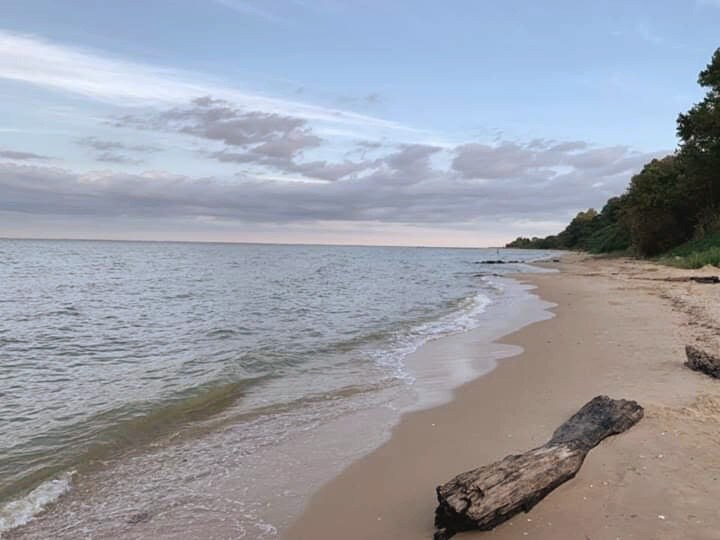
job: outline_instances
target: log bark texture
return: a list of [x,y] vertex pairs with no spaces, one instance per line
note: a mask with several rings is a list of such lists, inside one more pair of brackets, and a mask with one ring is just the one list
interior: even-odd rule
[[717,357],[690,345],[686,345],[686,355],[687,359],[685,363],[686,366],[693,370],[701,372],[715,378],[720,378],[720,358]]
[[576,475],[589,451],[607,437],[627,430],[643,418],[644,410],[636,401],[610,399],[606,396],[598,396],[589,402],[555,431],[551,439],[545,445],[522,454],[508,456],[497,462],[461,474],[436,489],[438,502],[435,519],[436,531],[434,540],[446,540],[458,532],[477,529],[490,530],[520,512],[527,512],[551,491]]
[[696,276],[689,278],[693,281],[697,283],[712,284],[716,284],[720,283],[720,277],[716,276]]
[[716,284],[720,283],[720,276],[682,276],[680,277],[652,278],[645,278],[657,281],[678,282],[692,282],[704,284]]

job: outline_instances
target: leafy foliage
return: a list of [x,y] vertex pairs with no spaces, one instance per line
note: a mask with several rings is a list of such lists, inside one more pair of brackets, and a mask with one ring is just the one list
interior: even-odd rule
[[[579,213],[560,234],[544,238],[520,238],[510,243],[508,247],[576,249],[599,253],[630,249],[640,255],[653,256],[668,252],[677,246],[684,245],[689,251],[677,256],[673,251],[670,259],[679,257],[697,264],[708,261],[712,264],[720,264],[720,241],[716,242],[720,229],[720,48],[715,51],[709,64],[699,75],[698,83],[708,90],[703,100],[677,118],[677,134],[681,142],[675,154],[647,163],[642,171],[632,178],[623,196],[610,199],[600,213],[592,209]],[[712,237],[714,244],[707,246],[687,241],[694,239],[700,243],[704,237]]]
[[574,249],[600,253],[625,250],[629,247],[630,237],[626,226],[619,219],[621,208],[621,198],[611,198],[600,213],[593,209],[578,213],[568,226],[558,235],[545,238],[519,238],[507,245],[506,247],[548,249]]
[[667,256],[660,259],[660,261],[666,264],[682,268],[689,268],[694,269],[701,268],[707,265],[720,266],[720,247],[714,247],[706,250],[692,253],[684,257],[669,257]]

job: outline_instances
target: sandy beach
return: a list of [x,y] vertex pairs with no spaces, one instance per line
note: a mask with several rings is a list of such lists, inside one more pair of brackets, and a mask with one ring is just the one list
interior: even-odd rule
[[[717,351],[720,286],[663,280],[668,277],[718,273],[711,270],[687,271],[626,259],[595,259],[572,254],[556,265],[559,273],[526,275],[521,280],[536,286],[540,298],[555,303],[554,318],[527,326],[499,341],[524,348],[524,353],[501,361],[495,370],[459,388],[449,404],[405,415],[385,444],[346,469],[313,496],[304,513],[282,537],[288,539],[419,539],[432,537],[436,486],[459,473],[544,443],[556,427],[587,401],[600,394],[636,400],[645,407],[645,418],[627,433],[608,439],[592,451],[578,475],[549,495],[527,514],[521,514],[491,532],[459,534],[456,538],[512,539],[516,538],[559,539],[719,539],[717,496],[720,489],[720,383],[684,367],[684,345],[693,343]],[[473,348],[473,332],[427,344],[417,354],[428,355],[428,362],[448,348]]]

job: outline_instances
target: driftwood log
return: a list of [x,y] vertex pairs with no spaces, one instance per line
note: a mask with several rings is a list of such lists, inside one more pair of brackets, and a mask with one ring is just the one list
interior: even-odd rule
[[499,260],[486,260],[478,261],[474,264],[519,264],[523,262],[524,261],[516,260],[501,260],[497,259]]
[[701,372],[715,378],[720,378],[720,358],[717,357],[690,345],[686,345],[686,355],[687,359],[685,363],[686,366],[693,370]]
[[508,456],[497,462],[461,474],[436,489],[438,502],[435,519],[436,532],[434,536],[435,540],[446,540],[458,532],[477,529],[490,530],[522,511],[527,512],[551,491],[576,475],[589,451],[607,437],[627,430],[643,418],[644,410],[636,401],[610,399],[606,396],[598,396],[586,404],[574,415],[557,429],[548,443],[523,454]]
[[693,282],[703,284],[720,284],[720,276],[679,276],[675,277],[663,277],[659,278],[637,277],[630,279],[635,279],[655,281],[674,282]]
[[686,276],[684,277],[674,277],[664,278],[664,281],[677,282],[694,282],[704,284],[716,284],[720,283],[720,276]]
[[720,276],[694,276],[689,279],[697,283],[712,284],[716,284],[720,283]]

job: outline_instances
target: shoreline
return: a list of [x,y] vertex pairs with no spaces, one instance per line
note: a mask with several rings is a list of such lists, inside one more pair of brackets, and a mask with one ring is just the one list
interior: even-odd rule
[[[433,537],[434,488],[458,473],[543,444],[555,428],[592,397],[599,394],[638,400],[646,409],[646,418],[628,433],[609,439],[593,450],[575,479],[559,487],[528,514],[521,514],[491,532],[458,534],[457,538],[515,538],[527,535],[536,538],[719,538],[713,526],[719,516],[712,503],[716,483],[710,471],[720,473],[715,457],[720,401],[712,396],[714,381],[683,368],[685,342],[698,338],[691,323],[692,311],[678,301],[691,287],[703,295],[713,293],[699,284],[641,282],[637,275],[647,271],[670,276],[689,272],[629,260],[588,260],[579,255],[567,255],[559,265],[561,274],[527,274],[513,277],[534,286],[541,299],[555,303],[555,318],[533,323],[499,340],[499,344],[523,347],[523,353],[500,361],[495,369],[455,389],[450,403],[404,414],[383,445],[352,464],[313,495],[302,514],[281,537],[289,539],[374,538],[412,539]],[[440,339],[417,352],[431,362],[448,342]]]
[[[455,388],[495,368],[499,360],[518,352],[516,347],[492,346],[493,340],[533,321],[551,316],[542,301],[512,274],[487,278],[477,294],[484,298],[475,314],[477,298],[460,309],[432,322],[462,327],[475,317],[482,317],[482,325],[435,338],[430,331],[419,347],[403,359],[407,375],[416,382],[372,389],[371,395],[358,394],[358,410],[345,410],[351,403],[332,403],[332,396],[323,396],[335,413],[313,429],[286,433],[286,438],[253,454],[243,452],[243,447],[233,445],[240,458],[229,463],[237,469],[233,474],[228,471],[197,481],[181,467],[177,474],[169,462],[177,462],[180,455],[195,456],[207,453],[207,448],[229,445],[220,431],[240,431],[239,427],[223,420],[223,428],[197,440],[178,431],[169,439],[162,438],[115,455],[87,475],[85,469],[73,477],[72,488],[41,510],[25,498],[17,500],[34,516],[28,521],[24,515],[18,525],[0,533],[3,537],[24,538],[47,534],[66,537],[77,527],[93,521],[95,533],[121,538],[148,537],[181,537],[203,535],[210,529],[216,538],[237,538],[239,533],[270,539],[280,530],[280,536],[313,493],[355,461],[383,444],[398,421],[407,411],[427,409],[449,401]],[[102,507],[114,490],[112,486],[127,494],[126,482],[148,468],[155,470],[158,464],[154,454],[164,454],[165,472],[157,471],[156,485],[167,484],[184,489],[201,491],[204,504],[214,515],[229,516],[221,521],[209,515],[200,517],[188,509],[174,508],[157,496],[140,503]],[[427,360],[435,355],[419,354],[419,361],[413,360],[418,351],[428,347],[449,352],[448,343],[464,342],[470,334],[487,346],[481,360],[470,353],[449,358],[438,370],[437,362]],[[245,522],[230,521],[236,512],[245,515]],[[146,491],[154,488],[150,483],[140,482]],[[253,470],[252,477],[244,477],[245,470]],[[53,487],[55,479],[45,483]]]
[[[505,359],[522,353],[522,347],[502,342],[504,337],[511,335],[529,325],[554,317],[552,310],[555,304],[545,301],[536,294],[536,286],[523,282],[521,276],[547,272],[534,262],[531,272],[495,276],[489,285],[501,291],[482,312],[482,322],[471,328],[426,341],[403,359],[405,368],[414,380],[410,389],[413,397],[401,396],[396,401],[401,416],[389,427],[390,431],[402,420],[403,415],[444,405],[453,400],[457,389],[490,373]],[[477,343],[483,346],[482,354],[478,352]]]

